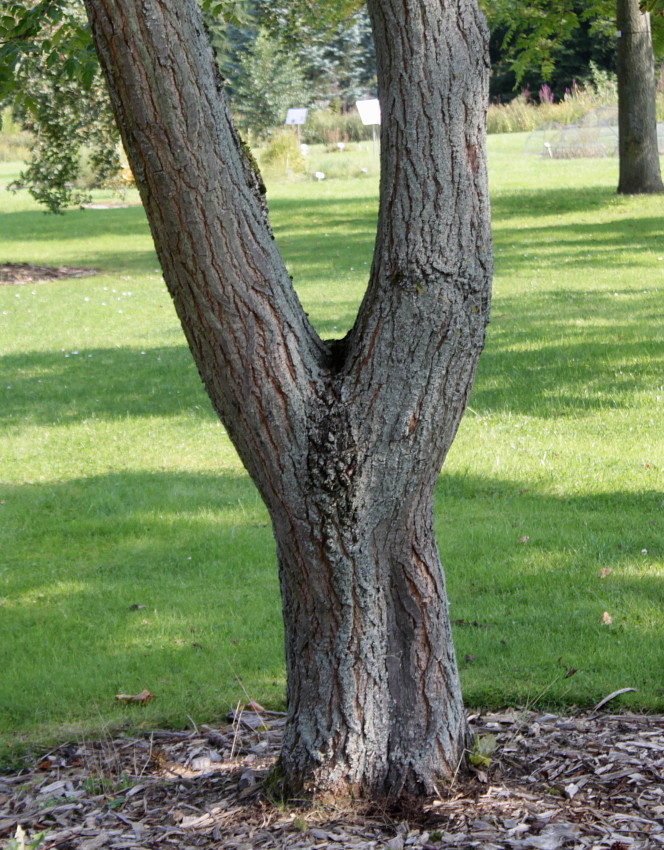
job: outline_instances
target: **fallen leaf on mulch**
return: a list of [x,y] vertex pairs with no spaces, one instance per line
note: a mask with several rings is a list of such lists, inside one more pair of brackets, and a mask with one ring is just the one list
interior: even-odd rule
[[155,695],[151,693],[148,689],[146,689],[135,695],[121,694],[115,695],[116,700],[127,703],[137,703],[144,705],[151,700],[155,698]]

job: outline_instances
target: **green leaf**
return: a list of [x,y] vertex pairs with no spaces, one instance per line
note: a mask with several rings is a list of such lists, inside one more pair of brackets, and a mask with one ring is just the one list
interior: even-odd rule
[[469,754],[469,760],[472,765],[476,767],[486,767],[490,766],[491,760],[491,755],[496,748],[497,744],[496,738],[493,734],[489,734],[480,738],[478,734],[475,735],[473,747]]

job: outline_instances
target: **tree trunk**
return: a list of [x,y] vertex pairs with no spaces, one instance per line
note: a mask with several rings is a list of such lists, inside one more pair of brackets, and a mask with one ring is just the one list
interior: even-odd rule
[[649,13],[641,13],[638,0],[617,0],[617,24],[618,34],[617,68],[619,109],[619,193],[631,194],[664,192],[661,174],[657,135],[656,106],[656,86]]
[[488,83],[487,32],[474,0],[371,0],[369,6],[376,39],[383,120],[381,135],[382,176],[378,232],[369,284],[354,327],[344,340],[322,341],[308,323],[274,243],[266,217],[262,185],[231,124],[218,72],[194,0],[85,0],[131,166],[142,195],[164,274],[206,389],[270,511],[277,545],[285,628],[288,710],[280,767],[286,787],[293,792],[353,793],[366,796],[432,791],[439,780],[452,776],[463,756],[467,730],[452,643],[443,574],[433,533],[433,488],[464,409],[483,342],[489,312],[491,256],[484,136]]

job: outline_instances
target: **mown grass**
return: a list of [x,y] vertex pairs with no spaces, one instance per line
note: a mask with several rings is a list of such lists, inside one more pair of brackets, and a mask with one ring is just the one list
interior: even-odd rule
[[[247,696],[276,708],[284,705],[284,678],[278,585],[268,517],[207,401],[164,288],[140,208],[75,211],[59,217],[45,216],[26,196],[1,193],[0,260],[96,267],[97,276],[52,283],[0,286],[0,737],[5,744],[87,734],[124,724],[146,727],[214,721]],[[496,267],[493,319],[470,405],[436,489],[437,530],[446,572],[467,705],[589,706],[617,688],[638,688],[613,704],[639,710],[663,710],[664,586],[663,481],[664,385],[664,233],[662,199],[617,197],[615,161],[522,158],[523,136],[490,138]],[[370,264],[377,200],[376,181],[372,178],[271,185],[269,196],[275,232],[306,308],[323,336],[341,336],[352,322]],[[145,707],[121,706],[113,696],[147,688],[158,697]]]

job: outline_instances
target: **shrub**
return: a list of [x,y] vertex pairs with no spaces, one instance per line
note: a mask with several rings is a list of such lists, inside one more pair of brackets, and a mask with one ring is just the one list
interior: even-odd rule
[[267,147],[260,152],[258,157],[261,168],[267,172],[280,173],[303,173],[306,169],[306,163],[301,151],[296,134],[291,129],[280,131],[273,135]]

